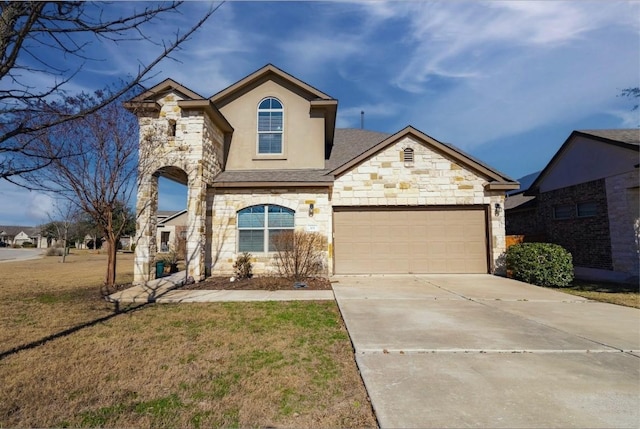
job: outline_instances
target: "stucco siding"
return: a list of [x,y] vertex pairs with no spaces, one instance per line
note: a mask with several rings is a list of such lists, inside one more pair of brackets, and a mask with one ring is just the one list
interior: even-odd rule
[[[283,86],[268,80],[220,108],[221,113],[226,117],[234,129],[230,150],[225,169],[229,171],[238,170],[324,168],[324,117],[310,116],[310,102],[296,93]],[[258,155],[257,150],[257,111],[259,103],[266,97],[274,97],[281,101],[284,111],[283,140],[283,155]]]

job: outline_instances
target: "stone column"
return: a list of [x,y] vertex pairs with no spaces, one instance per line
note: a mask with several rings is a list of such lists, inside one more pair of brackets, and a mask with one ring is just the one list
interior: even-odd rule
[[154,175],[149,174],[139,180],[137,197],[136,212],[137,212],[134,267],[134,284],[143,284],[150,280],[155,279],[155,266],[154,261],[157,249],[156,230],[158,199],[158,178]]
[[203,179],[201,174],[189,177],[187,211],[188,215],[187,236],[187,276],[193,277],[194,281],[200,281],[205,279],[205,244],[206,240],[205,233],[206,207],[207,186]]

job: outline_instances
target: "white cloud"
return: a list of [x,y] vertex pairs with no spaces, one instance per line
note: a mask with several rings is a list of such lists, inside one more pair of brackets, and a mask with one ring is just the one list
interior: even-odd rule
[[3,180],[0,183],[0,224],[7,225],[35,226],[44,223],[48,221],[48,215],[52,210],[54,206],[54,199],[47,195],[27,190]]

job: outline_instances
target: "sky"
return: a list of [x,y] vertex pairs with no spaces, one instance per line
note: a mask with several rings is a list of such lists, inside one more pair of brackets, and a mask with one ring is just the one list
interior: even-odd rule
[[[634,100],[618,96],[623,88],[640,86],[640,2],[606,1],[440,1],[261,2],[239,1],[225,2],[172,59],[162,61],[146,84],[147,88],[169,77],[206,98],[270,63],[339,100],[337,126],[360,128],[360,111],[365,111],[364,128],[393,134],[410,124],[439,141],[451,143],[514,179],[542,169],[574,129],[635,128],[640,125],[640,111],[633,111]],[[148,61],[159,47],[135,42],[106,45],[92,41],[91,52],[102,52],[101,61],[86,63],[72,82],[74,90],[92,91],[113,80],[135,72],[140,63]],[[52,198],[0,182],[0,225],[35,225],[46,221]],[[213,4],[208,2],[187,2],[181,14],[157,23],[147,30],[159,40],[170,35],[167,29],[190,24]],[[187,206],[184,188],[161,181],[159,210],[177,210]],[[115,2],[109,6],[115,14],[119,8],[140,7],[141,3]]]

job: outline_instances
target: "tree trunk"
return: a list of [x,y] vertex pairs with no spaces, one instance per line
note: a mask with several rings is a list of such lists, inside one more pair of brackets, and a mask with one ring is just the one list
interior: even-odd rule
[[116,261],[117,251],[116,238],[110,235],[107,238],[108,249],[107,250],[108,258],[108,262],[106,275],[105,280],[105,285],[108,290],[112,290],[114,288],[116,281]]

